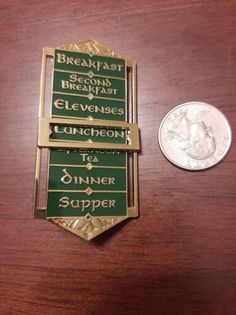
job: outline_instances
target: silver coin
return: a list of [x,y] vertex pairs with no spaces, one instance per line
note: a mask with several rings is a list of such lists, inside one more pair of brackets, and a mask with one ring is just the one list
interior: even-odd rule
[[201,170],[209,168],[220,162],[226,155],[230,147],[232,139],[231,129],[228,121],[221,111],[220,111],[215,107],[206,103],[200,102],[187,102],[172,109],[163,119],[159,128],[159,133],[158,135],[160,148],[167,159],[171,162],[179,167],[189,170]]

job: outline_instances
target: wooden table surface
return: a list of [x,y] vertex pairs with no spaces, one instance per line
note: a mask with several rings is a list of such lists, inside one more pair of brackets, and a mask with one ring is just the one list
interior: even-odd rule
[[[182,170],[169,163],[161,153],[157,143],[157,133],[160,122],[166,113],[175,106],[184,102],[196,100],[209,102],[221,110],[229,119],[235,139],[236,117],[236,2],[232,0],[201,0],[89,1],[6,1],[0,0],[0,30],[1,48],[0,52],[1,98],[0,115],[1,119],[0,210],[0,315],[39,314],[84,314],[119,315],[125,314],[236,315],[236,196],[235,192],[236,172],[236,148],[234,140],[229,153],[223,162],[209,170],[195,173]],[[32,219],[32,206],[41,59],[42,47],[55,47],[66,43],[83,41],[91,36],[125,56],[135,59],[138,64],[138,116],[142,142],[142,149],[139,160],[140,217],[117,226],[91,242],[87,242],[46,221]]]

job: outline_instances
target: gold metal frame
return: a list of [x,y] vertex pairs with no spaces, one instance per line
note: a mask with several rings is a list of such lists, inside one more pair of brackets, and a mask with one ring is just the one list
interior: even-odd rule
[[[137,124],[132,124],[120,121],[90,120],[63,119],[59,118],[54,118],[41,117],[39,120],[39,127],[38,146],[42,148],[54,147],[55,148],[71,148],[94,149],[98,149],[121,150],[139,150],[139,139],[138,128]],[[100,142],[94,142],[90,139],[87,141],[74,141],[50,139],[50,136],[52,132],[50,128],[50,124],[63,125],[88,126],[97,127],[105,127],[120,128],[124,129],[129,130],[129,143],[125,144],[110,143]]]
[[[91,54],[116,58],[121,58],[126,60],[127,71],[130,71],[132,79],[132,98],[129,106],[132,113],[132,117],[130,122],[107,121],[98,120],[80,119],[79,120],[73,119],[50,118],[44,116],[45,108],[45,97],[46,75],[47,58],[54,58],[55,49],[51,48],[44,48],[43,53],[40,88],[39,119],[39,123],[38,144],[36,152],[35,182],[34,187],[34,192],[33,213],[35,218],[43,218],[87,240],[90,240],[120,222],[130,217],[138,217],[138,161],[137,152],[139,149],[139,133],[137,123],[136,65],[134,61],[123,57],[113,50],[99,43],[95,39],[90,39],[79,43],[74,43],[57,47],[57,49],[69,51],[74,51],[87,53]],[[42,149],[51,147],[65,148],[94,148],[118,150],[128,150],[132,158],[132,169],[127,171],[132,173],[133,185],[133,202],[128,207],[127,216],[93,217],[89,214],[84,217],[69,217],[47,218],[46,213],[46,207],[38,207],[39,199],[40,176],[42,157]],[[131,142],[125,144],[119,144],[78,141],[73,142],[57,141],[53,142],[50,138],[50,124],[59,124],[70,124],[75,125],[98,126],[98,127],[105,126],[129,129]]]

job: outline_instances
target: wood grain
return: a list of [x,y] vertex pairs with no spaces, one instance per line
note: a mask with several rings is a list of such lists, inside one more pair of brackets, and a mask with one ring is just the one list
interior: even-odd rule
[[[236,149],[234,141],[230,152],[222,163],[210,170],[196,173],[180,170],[169,163],[162,155],[157,144],[158,127],[165,113],[176,105],[186,101],[197,100],[208,102],[218,107],[229,119],[235,139],[236,121],[236,97],[235,93],[236,77],[236,4],[235,0],[200,0],[92,1],[28,1],[1,1],[0,2],[0,30],[1,48],[0,52],[1,104],[0,108],[1,126],[0,141],[1,145],[0,218],[1,222],[0,269],[0,314],[44,314],[93,314],[224,315],[236,315],[236,248],[235,215],[236,199],[235,189],[236,175]],[[88,243],[47,222],[33,219],[31,210],[33,190],[41,57],[42,47],[53,47],[66,43],[80,41],[92,37],[123,54],[137,60],[138,66],[138,87],[139,125],[141,129],[142,149],[139,159],[140,199],[140,217],[116,227],[93,242]]]

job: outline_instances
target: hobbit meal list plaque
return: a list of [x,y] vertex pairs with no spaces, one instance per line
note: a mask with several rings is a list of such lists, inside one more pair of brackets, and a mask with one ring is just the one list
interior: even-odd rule
[[[43,218],[87,240],[91,239],[129,217],[137,217],[138,213],[137,160],[137,152],[139,148],[139,133],[136,120],[136,66],[135,62],[122,56],[94,40],[88,40],[80,43],[70,44],[55,48],[47,48],[43,49],[39,118],[39,127],[36,164],[34,199],[34,217]],[[46,187],[42,188],[42,169],[46,174]],[[47,150],[47,161],[43,164],[42,156]],[[42,189],[46,190],[45,199],[40,197]],[[51,83],[51,93],[46,94]],[[50,83],[48,73],[53,75]],[[52,60],[52,70],[48,69]],[[50,115],[45,114],[50,111]]]

